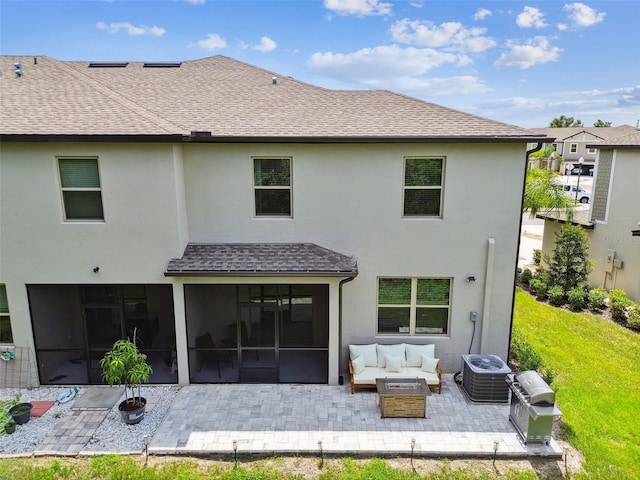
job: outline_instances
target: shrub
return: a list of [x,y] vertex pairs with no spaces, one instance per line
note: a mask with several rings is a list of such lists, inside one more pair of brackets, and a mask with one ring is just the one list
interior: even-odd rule
[[520,278],[521,282],[527,285],[528,285],[531,279],[533,278],[533,274],[531,270],[527,268],[525,268],[522,272],[520,276]]
[[558,307],[564,305],[565,299],[563,288],[559,285],[555,285],[548,289],[547,295],[549,299],[549,303],[554,306]]
[[511,346],[511,356],[518,364],[517,369],[519,372],[529,370],[537,370],[542,367],[543,362],[541,357],[533,348],[530,344],[525,341],[523,335],[515,330],[512,335]]
[[556,374],[555,370],[551,367],[543,367],[545,368],[541,368],[540,374],[543,379],[548,385],[552,384],[555,378]]
[[541,249],[534,249],[533,252],[533,261],[536,266],[539,266],[541,262],[542,253]]
[[589,260],[589,244],[588,237],[584,230],[579,226],[575,225],[564,225],[556,235],[555,246],[551,260],[548,263],[551,280],[551,284],[561,286],[565,293],[586,282],[587,276],[591,269],[591,264]]
[[583,287],[580,286],[575,288],[568,292],[568,302],[572,310],[577,311],[581,310],[585,307],[587,295]]
[[593,289],[589,291],[588,296],[588,307],[593,310],[600,310],[605,308],[607,295],[605,288],[598,287]]
[[629,327],[635,330],[640,330],[640,304],[633,303],[628,311],[628,320]]
[[609,291],[609,307],[611,311],[612,319],[619,323],[625,324],[627,320],[627,308],[633,303],[628,299],[625,291],[621,289],[613,289]]
[[540,279],[535,277],[530,280],[529,285],[531,292],[540,300],[546,300],[547,296],[547,292],[548,288],[547,283]]

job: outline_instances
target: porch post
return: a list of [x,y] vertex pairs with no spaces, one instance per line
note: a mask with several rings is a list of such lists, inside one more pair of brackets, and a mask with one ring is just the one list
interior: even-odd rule
[[339,357],[339,352],[341,348],[339,344],[340,339],[339,332],[339,282],[332,279],[329,284],[329,332],[328,359],[329,363],[328,368],[328,385],[338,385],[340,372]]
[[176,355],[178,371],[178,385],[185,385],[189,384],[189,372],[188,353],[186,331],[186,320],[184,294],[184,284],[178,279],[174,278],[172,284],[173,291],[176,344]]

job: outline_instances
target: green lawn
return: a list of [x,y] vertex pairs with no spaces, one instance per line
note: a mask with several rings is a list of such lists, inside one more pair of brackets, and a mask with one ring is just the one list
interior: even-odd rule
[[525,292],[518,290],[514,318],[514,329],[521,332],[527,341],[541,355],[546,366],[552,367],[556,372],[553,387],[566,429],[568,440],[585,454],[588,478],[605,479],[640,479],[640,336],[614,323],[587,313],[574,313],[539,303]]

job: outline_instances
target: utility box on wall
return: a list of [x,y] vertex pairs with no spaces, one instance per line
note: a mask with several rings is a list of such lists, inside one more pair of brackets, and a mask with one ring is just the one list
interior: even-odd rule
[[608,249],[607,252],[606,259],[605,257],[604,270],[605,272],[610,273],[613,271],[614,263],[616,251],[612,249]]

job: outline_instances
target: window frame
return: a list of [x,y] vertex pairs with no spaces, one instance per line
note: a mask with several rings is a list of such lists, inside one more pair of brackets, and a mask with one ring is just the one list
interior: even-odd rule
[[[402,186],[402,218],[407,219],[436,219],[443,218],[444,188],[446,164],[447,157],[445,155],[427,156],[416,155],[418,156],[403,156]],[[428,185],[406,185],[406,178],[407,164],[409,160],[441,160],[440,179],[440,183],[438,186]],[[430,214],[426,213],[416,214],[406,214],[406,192],[409,190],[439,190],[439,210],[437,214]]]
[[[403,336],[422,337],[431,336],[446,337],[450,336],[453,281],[452,277],[421,277],[399,276],[379,276],[376,280],[377,284],[376,291],[376,336]],[[431,305],[418,303],[418,282],[421,280],[447,280],[449,283],[448,302],[446,305],[442,304],[435,304]],[[410,280],[411,284],[411,289],[410,304],[400,303],[396,304],[392,303],[380,303],[380,289],[381,281],[389,279],[394,280]],[[441,333],[431,332],[417,332],[416,329],[425,327],[417,327],[417,314],[419,309],[446,309],[447,315],[446,324]],[[397,332],[380,331],[380,308],[392,308],[405,309],[409,308],[409,322],[408,331],[404,330],[408,328],[400,325]]]
[[578,149],[578,144],[576,143],[570,143],[570,153],[577,153]]
[[[252,187],[253,217],[263,219],[289,219],[293,218],[293,156],[251,156]],[[260,161],[263,160],[287,160],[289,164],[289,185],[276,185],[268,186],[256,185],[256,161]],[[258,213],[257,190],[287,190],[289,193],[289,213],[281,215],[275,214],[266,214]]]
[[[104,205],[102,191],[102,184],[99,158],[96,156],[56,156],[56,162],[58,183],[60,191],[60,199],[62,210],[63,221],[71,223],[105,223]],[[62,161],[80,161],[82,160],[91,160],[95,161],[96,169],[97,173],[98,187],[73,187],[63,186],[63,182],[61,166]],[[103,216],[94,218],[79,218],[69,217],[67,213],[67,206],[65,202],[65,192],[98,192],[100,197],[100,208]]]
[[9,326],[8,330],[10,338],[4,341],[0,336],[0,345],[13,345],[14,340],[11,321],[10,314],[8,306],[8,297],[5,284],[0,284],[0,290],[4,290],[4,299],[6,303],[6,311],[0,307],[0,331],[1,329],[1,323],[7,322]]

